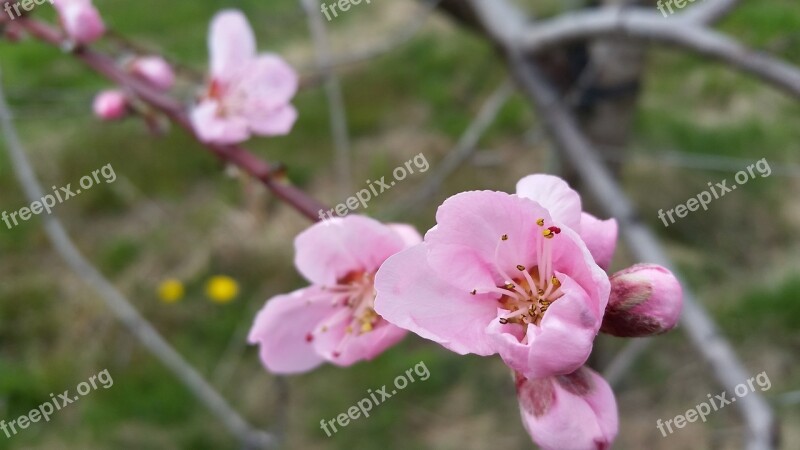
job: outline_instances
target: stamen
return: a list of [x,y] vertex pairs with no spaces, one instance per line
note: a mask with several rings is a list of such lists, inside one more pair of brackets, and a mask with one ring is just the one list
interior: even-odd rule
[[516,268],[520,271],[525,271],[525,267],[522,265],[517,265]]
[[544,219],[542,218],[538,218],[536,222],[538,226],[544,226]]
[[504,241],[508,240],[508,236],[507,234],[503,234],[501,237],[501,240]]

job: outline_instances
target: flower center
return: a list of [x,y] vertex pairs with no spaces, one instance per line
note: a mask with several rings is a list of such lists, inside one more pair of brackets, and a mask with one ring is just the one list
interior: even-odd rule
[[372,331],[381,317],[374,311],[374,302],[376,294],[374,287],[374,274],[368,273],[350,272],[335,285],[324,289],[334,294],[334,304],[343,306],[349,309],[349,323],[345,330],[348,335],[354,333],[358,335]]
[[[561,233],[561,229],[553,226],[544,229],[544,219],[538,219],[537,224],[540,228],[537,243],[537,264],[532,267],[527,267],[521,264],[516,265],[517,272],[512,277],[504,271],[498,261],[498,255],[500,246],[508,244],[509,239],[508,235],[502,235],[495,251],[495,266],[504,279],[504,284],[485,291],[502,295],[498,300],[500,307],[509,312],[498,318],[501,324],[514,323],[524,325],[532,324],[539,325],[550,305],[564,295],[560,288],[562,283],[555,275],[552,262],[552,239]],[[474,295],[478,293],[477,289],[470,293]]]

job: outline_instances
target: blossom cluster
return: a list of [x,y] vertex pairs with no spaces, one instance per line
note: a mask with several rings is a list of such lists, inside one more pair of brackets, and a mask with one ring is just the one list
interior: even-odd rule
[[[422,235],[409,224],[383,223],[365,216],[351,215],[315,224],[295,237],[295,265],[309,286],[270,298],[255,319],[247,340],[257,346],[265,369],[277,374],[299,374],[328,363],[343,367],[376,358],[411,332],[458,354],[497,355],[508,366],[515,382],[523,425],[537,444],[544,449],[609,449],[618,431],[617,404],[608,382],[586,365],[599,331],[618,337],[647,337],[665,332],[675,327],[682,307],[682,291],[677,279],[668,269],[652,264],[638,264],[609,275],[608,270],[617,244],[618,228],[615,219],[601,220],[584,211],[580,195],[561,178],[536,173],[519,180],[514,194],[496,191],[468,191],[451,196],[437,210],[434,226]],[[211,59],[208,84],[188,113],[197,139],[215,145],[237,144],[255,135],[272,136],[289,133],[299,114],[290,103],[298,88],[298,74],[278,55],[257,52],[254,34],[242,12],[225,10],[213,18],[208,38]],[[104,24],[89,0],[56,0],[64,33],[77,45],[87,45],[104,33]],[[158,93],[172,89],[176,79],[171,66],[159,56],[139,55],[119,63],[134,78]],[[98,94],[94,107],[99,118],[115,120],[140,107],[124,91],[112,90]]]

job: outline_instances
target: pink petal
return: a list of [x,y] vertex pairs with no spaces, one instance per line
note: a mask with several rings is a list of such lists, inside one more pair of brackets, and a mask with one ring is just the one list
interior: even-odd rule
[[618,226],[615,219],[601,220],[587,213],[582,213],[581,216],[580,233],[579,233],[598,265],[604,269],[608,268],[613,257],[616,246],[618,233]]
[[543,174],[537,174],[524,177],[517,183],[516,192],[518,196],[530,199],[538,203],[549,211],[552,219],[576,230],[580,230],[581,213],[582,209],[580,196],[562,179],[555,176]]
[[355,272],[374,273],[387,258],[405,248],[403,240],[392,228],[370,218],[357,215],[349,215],[343,218],[335,218],[316,223],[298,235],[295,240],[295,265],[304,277],[312,283],[318,285],[332,285],[349,274]]
[[239,68],[239,73],[234,81],[240,94],[245,97],[244,114],[253,115],[265,114],[277,108],[286,106],[297,92],[299,85],[299,77],[293,68],[279,56],[272,54],[262,54],[251,60],[244,66]]
[[200,140],[204,142],[223,144],[234,144],[242,142],[249,139],[250,135],[247,122],[243,119],[235,116],[221,116],[219,113],[220,108],[219,103],[213,100],[204,100],[191,111],[190,118],[195,132]]
[[592,300],[580,286],[565,274],[558,274],[565,295],[554,302],[545,314],[540,325],[527,325],[527,342],[524,344],[519,341],[524,333],[521,325],[511,323],[502,326],[497,319],[487,328],[496,349],[507,365],[528,378],[539,378],[572,372],[583,365],[591,352],[600,322],[593,311]]
[[81,44],[88,44],[100,38],[105,32],[105,26],[101,17],[98,11],[89,0],[60,0],[53,4],[58,12],[63,26],[68,36],[75,41]]
[[328,293],[317,287],[312,287],[298,290],[289,294],[279,295],[270,299],[258,314],[249,334],[248,341],[252,344],[259,344],[262,362],[269,371],[279,374],[301,373],[313,369],[325,360],[314,350],[312,333],[319,323],[336,312]]
[[[437,225],[426,234],[425,240],[429,245],[428,263],[441,278],[467,292],[476,288],[480,291],[500,285],[505,278],[501,273],[512,274],[517,271],[516,266],[521,265],[528,267],[535,265],[537,237],[534,233],[541,228],[535,222],[541,217],[548,226],[552,224],[549,213],[538,204],[530,200],[501,192],[487,191],[473,191],[458,194],[447,199],[439,208],[436,215]],[[504,242],[502,236],[508,236]]]
[[448,284],[437,277],[427,263],[425,244],[421,244],[403,251],[389,258],[380,268],[375,279],[376,298],[375,309],[384,319],[400,327],[411,331],[426,339],[432,340],[455,352],[462,354],[473,353],[484,356],[494,353],[491,343],[484,330],[485,326],[496,317],[496,301],[489,295],[481,294],[473,296]]
[[387,225],[394,230],[403,240],[405,244],[406,248],[416,245],[422,242],[422,237],[419,233],[416,228],[410,225],[399,223],[391,223]]
[[276,136],[285,135],[289,133],[297,119],[298,114],[295,108],[290,105],[273,110],[268,113],[260,113],[257,115],[251,115],[246,118],[250,128],[254,134],[266,136]]
[[523,424],[535,443],[545,450],[606,450],[610,448],[618,432],[618,414],[615,398],[609,385],[602,377],[590,369],[584,367],[571,374],[541,379],[524,379],[518,375],[517,390]]
[[559,236],[554,239],[559,245],[553,245],[553,267],[555,271],[565,274],[579,285],[586,293],[591,300],[588,305],[594,316],[600,321],[607,305],[610,292],[610,283],[607,273],[596,264],[592,255],[576,232],[568,228],[564,228]]
[[256,46],[255,37],[251,27],[244,14],[237,10],[225,10],[216,14],[212,20],[209,35],[209,47],[211,58],[210,68],[212,77],[227,81],[231,75],[239,71],[256,56]]
[[330,363],[343,367],[349,366],[357,362],[371,360],[392,346],[397,344],[408,332],[385,321],[380,321],[372,331],[360,334],[353,332],[347,334],[346,329],[350,322],[351,316],[342,314],[345,320],[341,320],[334,324],[329,324],[324,332],[318,327],[315,332],[314,346],[317,353],[321,355]]

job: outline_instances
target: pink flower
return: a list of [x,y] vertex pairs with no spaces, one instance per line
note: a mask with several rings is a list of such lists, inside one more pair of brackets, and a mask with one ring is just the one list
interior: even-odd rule
[[618,416],[616,402],[611,388],[601,376],[585,366],[570,374],[540,379],[530,380],[517,374],[517,392],[523,424],[535,443],[545,450],[604,450],[609,449],[618,432]]
[[297,118],[297,112],[290,103],[298,88],[298,77],[294,70],[279,56],[272,54],[256,54],[255,37],[245,16],[240,11],[228,10],[216,15],[211,23],[209,42],[211,58],[211,79],[207,93],[191,113],[191,119],[196,133],[201,140],[220,144],[233,144],[247,140],[252,134],[270,136],[288,134]]
[[611,293],[601,329],[605,333],[620,337],[645,337],[666,332],[674,328],[678,321],[682,307],[682,289],[676,277],[666,268],[652,264],[637,264],[614,274],[610,277],[611,285]]
[[93,5],[91,0],[54,0],[53,4],[59,15],[61,23],[70,39],[80,44],[87,44],[96,40],[105,33],[105,26],[101,17],[98,11]]
[[325,361],[341,366],[349,366],[359,361],[372,359],[403,338],[406,332],[384,320],[374,310],[375,293],[373,283],[375,272],[388,257],[422,240],[418,232],[408,225],[385,225],[366,217],[354,215],[342,219],[336,218],[312,226],[295,238],[295,265],[312,286],[271,298],[257,316],[249,335],[249,343],[260,344],[260,353],[263,364],[273,373],[285,374],[305,372],[314,368]]
[[[424,242],[389,258],[377,273],[375,285],[378,293],[375,310],[388,321],[461,354],[491,355],[498,352],[506,364],[527,378],[538,378],[570,373],[581,367],[589,356],[607,304],[610,287],[608,277],[596,263],[580,236],[564,223],[554,220],[554,216],[566,216],[567,207],[574,208],[574,198],[548,199],[550,209],[531,199],[499,192],[476,191],[458,194],[445,201],[436,212],[437,225],[426,234]],[[558,191],[554,188],[544,192],[545,196]]]
[[517,196],[529,198],[537,202],[547,209],[555,220],[571,228],[578,233],[589,249],[595,260],[602,268],[607,269],[613,256],[617,240],[618,226],[615,219],[602,220],[582,211],[582,206],[579,194],[569,187],[567,183],[559,177],[543,174],[534,174],[523,178],[517,184]]
[[137,57],[130,63],[130,70],[133,74],[160,90],[166,91],[172,88],[175,82],[175,75],[169,64],[162,58],[158,56]]
[[123,92],[116,90],[107,90],[99,93],[95,98],[93,102],[93,109],[95,116],[103,120],[116,120],[125,116],[128,111],[128,101],[126,96]]

